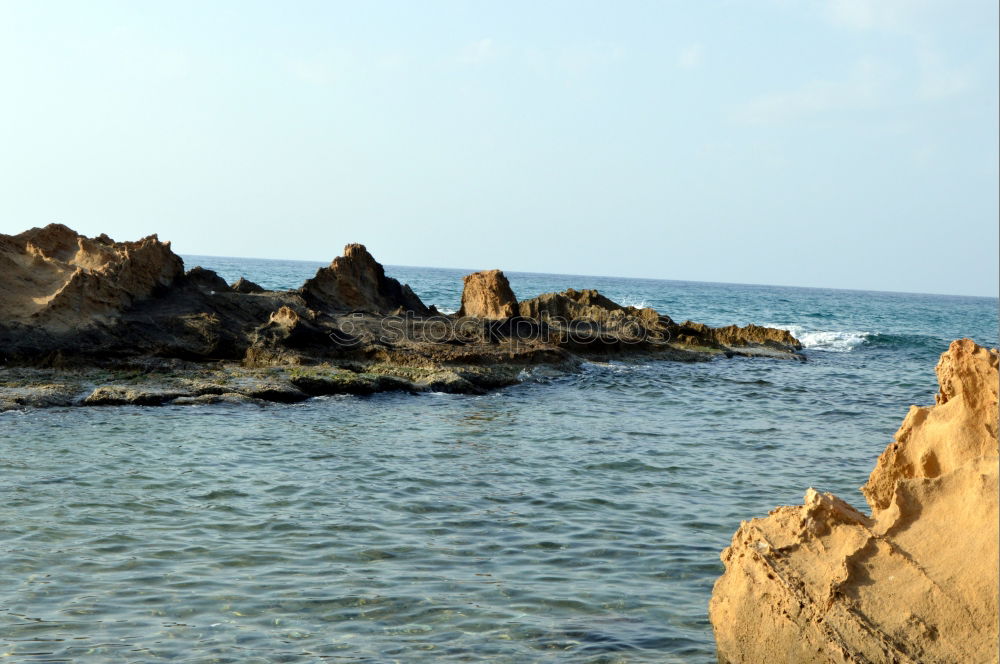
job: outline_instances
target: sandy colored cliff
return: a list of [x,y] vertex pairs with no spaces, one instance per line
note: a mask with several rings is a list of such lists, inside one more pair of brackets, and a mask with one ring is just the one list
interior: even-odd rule
[[183,272],[183,263],[170,249],[170,244],[161,242],[153,235],[134,242],[115,242],[106,235],[88,238],[60,224],[51,224],[43,228],[34,228],[17,235],[0,235],[0,273],[3,277],[0,293],[0,309],[6,322],[21,322],[58,329],[86,326],[113,317],[131,305],[172,284]]
[[936,366],[940,389],[935,407],[912,407],[892,442],[884,451],[864,488],[871,515],[862,514],[835,496],[808,490],[803,506],[778,508],[765,518],[743,522],[722,557],[727,571],[716,583],[709,608],[720,662],[728,664],[860,662],[914,664],[997,663],[998,615],[998,353],[966,340],[954,341]]

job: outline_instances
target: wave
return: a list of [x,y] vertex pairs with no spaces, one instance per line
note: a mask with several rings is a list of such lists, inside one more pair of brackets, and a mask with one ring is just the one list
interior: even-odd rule
[[627,294],[619,303],[622,307],[634,307],[638,309],[648,308],[650,306],[646,299],[635,297]]
[[806,330],[803,326],[795,325],[775,325],[771,327],[787,330],[801,342],[804,349],[831,352],[850,352],[864,344],[875,335],[871,332],[861,331],[840,331]]
[[872,333],[861,331],[800,331],[798,335],[794,330],[792,334],[798,338],[805,349],[820,350],[830,352],[850,352],[864,344],[872,337]]
[[827,330],[810,330],[798,325],[776,325],[781,329],[786,329],[802,343],[804,349],[831,352],[850,352],[862,346],[887,349],[915,349],[940,351],[947,347],[947,341],[930,335],[892,334],[854,330],[831,331]]
[[948,348],[949,340],[938,337],[925,335],[891,334],[875,334],[867,341],[871,346],[891,348],[915,348],[927,350],[932,350],[936,352],[942,352]]

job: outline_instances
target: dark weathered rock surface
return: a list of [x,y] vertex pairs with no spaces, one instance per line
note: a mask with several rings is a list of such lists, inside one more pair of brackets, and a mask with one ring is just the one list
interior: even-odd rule
[[265,289],[256,283],[245,278],[245,277],[241,277],[229,287],[235,292],[242,293],[259,293],[264,292]]
[[211,294],[218,292],[229,292],[231,289],[227,282],[223,279],[215,272],[200,266],[196,266],[185,273],[184,277],[187,282],[198,288]]

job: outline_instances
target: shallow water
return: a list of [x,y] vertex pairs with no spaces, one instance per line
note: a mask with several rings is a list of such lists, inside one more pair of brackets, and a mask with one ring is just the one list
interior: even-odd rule
[[[519,297],[570,287],[596,287],[615,299],[714,324],[757,322],[790,327],[807,342],[808,363],[738,359],[705,363],[589,364],[580,375],[551,377],[536,371],[523,385],[482,396],[389,394],[322,398],[296,404],[129,407],[14,412],[0,416],[0,563],[6,581],[0,589],[0,652],[16,662],[713,662],[714,652],[706,604],[721,567],[718,556],[742,519],[763,515],[777,504],[797,504],[809,485],[862,505],[859,487],[911,403],[933,403],[935,361],[950,339],[962,336],[997,345],[996,299],[987,299],[544,275],[509,274]],[[229,281],[243,274],[269,288],[297,287],[319,264],[196,257],[185,262],[218,269]],[[430,303],[451,311],[458,306],[461,271],[387,267]]]

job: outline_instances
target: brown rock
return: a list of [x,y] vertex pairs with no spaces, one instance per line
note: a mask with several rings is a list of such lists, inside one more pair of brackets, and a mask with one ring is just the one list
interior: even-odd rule
[[427,316],[430,312],[408,285],[402,285],[396,280],[385,276],[384,269],[361,244],[350,244],[345,247],[343,256],[334,259],[329,267],[319,269],[314,277],[306,281],[299,291],[308,305],[318,311],[362,311],[388,314],[399,310]]
[[461,307],[457,315],[489,319],[508,319],[518,314],[518,302],[503,272],[499,270],[488,270],[473,273],[462,278],[464,284],[461,302]]
[[797,350],[802,348],[801,343],[786,330],[749,324],[743,327],[733,325],[715,328],[703,324],[690,321],[686,321],[679,326],[679,335],[689,335],[695,338],[716,343],[728,347],[740,347],[754,345],[787,347]]
[[547,293],[520,303],[520,316],[545,321],[557,320],[562,321],[586,320],[608,324],[619,324],[628,319],[635,319],[650,328],[672,324],[671,319],[651,308],[624,307],[611,300],[594,289],[569,289],[560,293]]
[[77,328],[112,318],[130,305],[153,294],[155,290],[171,285],[183,272],[183,262],[170,250],[170,243],[160,242],[155,234],[135,242],[114,242],[104,234],[95,239],[85,237],[60,224],[52,224],[43,228],[35,228],[17,235],[0,235],[0,272],[3,276],[4,287],[0,292],[0,321],[32,324],[54,330]]
[[912,406],[895,436],[895,442],[885,449],[867,483],[861,488],[875,514],[890,507],[899,480],[918,478],[934,478],[952,471],[975,459],[997,453],[997,352],[976,346],[970,339],[953,342],[948,353],[943,354],[936,368],[940,389],[933,407]]
[[936,367],[941,390],[934,408],[912,408],[863,489],[872,513],[866,517],[833,495],[808,490],[803,506],[778,508],[765,518],[743,522],[722,557],[727,571],[716,583],[709,609],[722,664],[771,662],[818,663],[846,662],[923,664],[997,661],[998,509],[998,450],[997,435],[998,353],[965,340],[953,342]]

